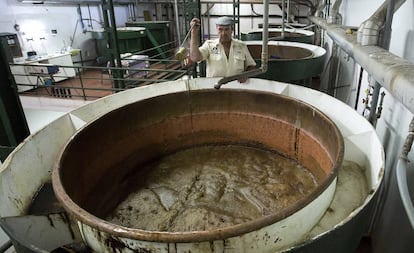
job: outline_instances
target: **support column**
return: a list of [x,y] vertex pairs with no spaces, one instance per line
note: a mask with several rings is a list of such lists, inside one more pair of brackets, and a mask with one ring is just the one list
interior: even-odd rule
[[[114,10],[113,5],[113,0],[101,0],[102,10],[104,25],[104,30],[106,35],[107,41],[107,46],[111,57],[110,58],[111,66],[114,67],[121,68],[120,49],[119,49],[117,33],[116,26]],[[113,88],[117,89],[121,89],[125,88],[124,80],[123,79],[123,74],[122,70],[112,70],[113,82]]]
[[17,87],[9,67],[9,61],[6,56],[4,45],[1,43],[0,54],[0,160],[3,161],[18,144],[31,134],[27,123],[19,97],[17,91]]

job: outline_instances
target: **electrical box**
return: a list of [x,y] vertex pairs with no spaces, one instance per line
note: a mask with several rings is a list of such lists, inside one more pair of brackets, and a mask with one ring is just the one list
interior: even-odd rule
[[0,44],[3,50],[2,50],[5,54],[6,61],[9,63],[13,63],[14,62],[14,58],[22,57],[23,56],[17,34],[9,33],[0,33]]

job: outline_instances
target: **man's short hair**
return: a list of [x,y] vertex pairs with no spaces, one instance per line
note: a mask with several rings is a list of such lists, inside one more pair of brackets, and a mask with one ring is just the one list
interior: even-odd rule
[[230,26],[234,23],[232,18],[230,17],[224,16],[219,18],[218,18],[216,22],[216,25],[226,26]]

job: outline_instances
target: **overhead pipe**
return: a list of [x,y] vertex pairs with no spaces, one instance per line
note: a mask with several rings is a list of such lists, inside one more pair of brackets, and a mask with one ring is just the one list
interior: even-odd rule
[[[388,1],[385,1],[374,13],[372,16],[362,23],[358,30],[358,34],[357,41],[362,45],[377,45],[379,40],[380,35],[380,31],[383,27],[387,16],[387,10],[389,6]],[[396,0],[393,4],[393,13],[395,13],[399,8],[406,0]]]
[[342,0],[336,0],[333,5],[331,10],[331,14],[328,17],[328,23],[335,24],[342,24],[342,17],[340,13],[339,12],[339,8],[342,3]]
[[231,81],[237,80],[241,78],[245,78],[254,76],[265,73],[267,70],[268,66],[268,27],[269,5],[269,0],[264,0],[263,3],[264,7],[263,14],[263,30],[262,41],[263,39],[261,58],[261,67],[253,70],[243,72],[243,73],[238,74],[222,78],[214,85],[214,88],[219,89],[223,85]]
[[[308,17],[314,23],[324,29],[334,42],[340,47],[373,77],[378,82],[386,89],[411,112],[414,113],[414,74],[414,64],[404,59],[393,54],[385,49],[378,46],[364,46],[357,42],[357,37],[353,34],[347,34],[345,28],[335,24],[328,24],[327,21],[319,17]],[[398,1],[398,5],[396,2],[396,7],[402,5],[401,1]]]
[[320,0],[317,6],[316,12],[315,12],[314,16],[318,17],[322,17],[323,13],[324,8],[325,10],[326,5],[326,1],[324,0]]

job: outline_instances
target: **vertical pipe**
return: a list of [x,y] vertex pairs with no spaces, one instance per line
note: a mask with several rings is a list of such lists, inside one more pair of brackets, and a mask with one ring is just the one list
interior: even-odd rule
[[[394,0],[388,0],[387,10],[386,15],[385,26],[383,32],[383,37],[381,43],[380,41],[380,46],[385,49],[388,50],[389,48],[389,44],[391,36],[391,28],[393,17],[394,12],[395,2]],[[375,84],[372,97],[370,111],[368,120],[375,128],[377,121],[377,117],[376,110],[378,102],[381,85],[377,82],[375,82]]]
[[264,5],[264,17],[263,24],[262,47],[262,51],[261,60],[262,64],[261,69],[263,73],[267,71],[268,63],[268,34],[269,36],[268,29],[269,23],[268,19],[269,15],[269,0],[265,0],[263,1]]
[[358,108],[358,104],[359,96],[361,88],[362,83],[363,71],[364,71],[362,66],[361,68],[360,66],[360,72],[358,82],[356,94],[356,96],[354,108],[356,111]]
[[179,24],[179,19],[178,6],[178,2],[179,1],[175,0],[174,8],[176,24],[176,30],[178,42],[179,44],[181,41],[181,32],[179,28],[180,27]]
[[285,0],[282,0],[282,27],[281,36],[283,40],[285,37]]
[[286,17],[287,23],[289,23],[290,13],[290,0],[288,0],[287,5],[287,16]]
[[386,17],[384,29],[383,38],[381,42],[381,46],[385,49],[389,49],[391,34],[392,29],[391,28],[393,19],[395,4],[395,0],[388,0],[388,4]]

